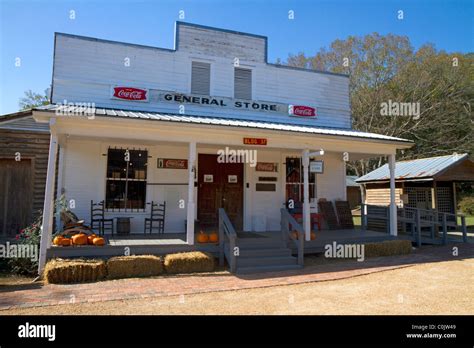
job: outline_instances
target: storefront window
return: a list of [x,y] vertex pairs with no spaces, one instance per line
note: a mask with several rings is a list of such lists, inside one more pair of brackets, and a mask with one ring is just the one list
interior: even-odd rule
[[[295,207],[301,206],[304,200],[304,179],[302,162],[301,158],[292,158],[288,157],[286,160],[286,201],[292,199],[295,203]],[[309,173],[309,184],[310,200],[315,197],[315,173]]]
[[107,167],[106,192],[106,209],[140,210],[145,208],[146,194],[147,165],[148,153],[146,150],[135,150],[108,148]]

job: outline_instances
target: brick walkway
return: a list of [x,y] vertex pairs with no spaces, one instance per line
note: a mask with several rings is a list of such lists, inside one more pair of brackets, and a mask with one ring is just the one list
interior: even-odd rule
[[197,275],[167,276],[151,278],[111,280],[94,283],[65,285],[45,285],[38,283],[29,285],[19,286],[14,290],[0,289],[0,311],[13,308],[22,308],[74,303],[117,300],[179,295],[185,295],[210,292],[246,289],[343,279],[382,271],[411,266],[420,263],[444,261],[474,257],[474,244],[458,244],[459,256],[452,256],[452,245],[447,246],[425,247],[409,255],[368,259],[363,262],[350,261],[326,263],[319,265],[308,266],[301,270],[278,272],[240,276],[236,276],[226,273]]

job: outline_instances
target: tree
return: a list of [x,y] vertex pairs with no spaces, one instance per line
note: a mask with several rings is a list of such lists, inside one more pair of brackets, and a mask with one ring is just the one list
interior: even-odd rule
[[[351,36],[344,40],[335,40],[328,49],[321,49],[313,56],[306,56],[302,53],[290,55],[287,61],[288,65],[348,74],[350,78],[350,97],[354,129],[410,139],[416,143],[412,149],[397,154],[398,159],[408,159],[464,152],[474,154],[474,124],[471,106],[474,98],[472,81],[474,77],[474,58],[472,54],[448,53],[436,50],[433,45],[427,44],[417,50],[413,49],[408,38],[389,34],[384,36],[375,33],[360,37]],[[401,103],[419,103],[419,114],[407,116],[383,116],[382,106],[390,101]],[[380,166],[387,159],[379,158],[348,163],[350,172],[360,176]]]
[[43,94],[36,93],[31,90],[29,90],[24,92],[25,96],[23,97],[19,100],[19,104],[20,110],[24,110],[33,108],[34,107],[46,105],[50,104],[49,98],[48,95],[48,90],[45,90]]

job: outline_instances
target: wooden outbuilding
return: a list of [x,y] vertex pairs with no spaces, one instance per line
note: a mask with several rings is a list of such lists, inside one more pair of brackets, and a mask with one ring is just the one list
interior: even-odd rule
[[43,207],[50,137],[49,125],[35,122],[29,110],[24,112],[20,112],[0,118],[0,238],[12,238],[31,222]]
[[[456,182],[474,182],[474,162],[470,160],[467,154],[454,154],[450,155],[397,162],[395,170],[396,192],[396,204],[400,207],[404,206],[422,209],[432,209],[441,212],[455,214],[457,205],[456,190]],[[363,201],[369,205],[387,206],[390,202],[389,183],[389,171],[388,164],[385,165],[359,178],[355,181],[362,185]]]

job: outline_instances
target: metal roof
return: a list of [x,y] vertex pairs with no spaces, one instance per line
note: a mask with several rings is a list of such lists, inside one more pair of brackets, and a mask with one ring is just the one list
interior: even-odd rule
[[[396,162],[395,173],[395,180],[403,181],[404,180],[430,180],[435,176],[443,172],[450,167],[463,161],[468,158],[468,154],[451,154],[453,155],[442,156]],[[390,180],[388,164],[385,164],[379,168],[363,176],[355,181],[359,183],[365,182],[386,181]]]
[[361,186],[355,181],[358,179],[358,176],[351,176],[347,175],[346,178],[346,186],[349,187],[357,187]]
[[[153,113],[145,111],[132,111],[113,109],[99,108],[95,107],[94,116],[100,117],[127,118],[145,120],[196,124],[237,127],[293,132],[335,136],[339,136],[377,140],[407,144],[413,144],[410,140],[372,133],[361,132],[356,130],[328,128],[272,122],[250,120],[221,117],[222,118],[215,117],[173,114]],[[54,112],[60,115],[73,115],[92,116],[92,114],[84,114],[84,108],[77,106],[71,106],[50,104],[50,105],[38,107],[33,110]],[[62,116],[66,118],[72,116]]]
[[49,124],[41,123],[36,122],[30,114],[20,112],[15,114],[9,115],[6,117],[0,115],[0,129],[20,131],[37,132],[45,133],[49,133]]

